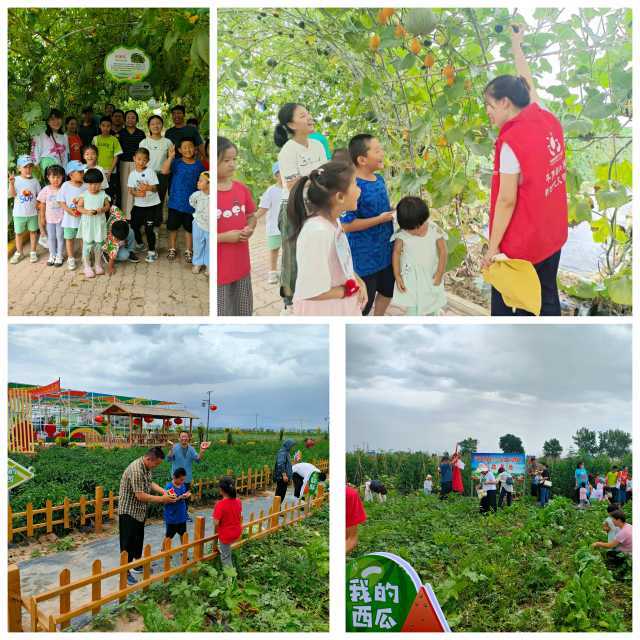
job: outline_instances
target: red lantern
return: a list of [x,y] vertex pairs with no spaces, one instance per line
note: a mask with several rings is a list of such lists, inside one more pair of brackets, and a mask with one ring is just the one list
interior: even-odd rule
[[74,440],[84,441],[85,439],[85,434],[81,432],[76,432],[72,434],[71,439]]
[[101,415],[97,415],[95,418],[95,422],[99,424],[102,424],[104,421],[104,417]]
[[305,440],[305,444],[306,448],[310,448],[314,446],[316,441],[310,438],[308,438]]
[[49,423],[44,425],[44,430],[49,437],[53,438],[55,433],[56,433],[56,425],[51,423]]
[[133,420],[133,424],[137,425],[137,426],[141,424],[141,419],[139,417],[135,417]]
[[216,411],[218,407],[216,406],[218,405],[213,404],[211,405],[210,405],[209,409],[212,411]]
[[174,419],[174,423],[177,425],[181,425],[183,421],[182,418],[179,417]]
[[154,418],[150,416],[144,416],[144,422],[148,424],[152,422],[153,422]]

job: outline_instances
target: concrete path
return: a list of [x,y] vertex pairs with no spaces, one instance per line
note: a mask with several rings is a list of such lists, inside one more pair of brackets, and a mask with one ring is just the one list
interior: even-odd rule
[[[22,595],[26,596],[47,591],[58,586],[59,574],[65,567],[71,570],[71,582],[91,575],[91,566],[94,560],[101,559],[103,571],[119,566],[119,538],[117,534],[81,546],[71,551],[63,552],[25,561],[19,563]],[[247,522],[251,513],[257,518],[261,509],[266,515],[273,501],[273,494],[268,494],[243,499],[243,520]],[[152,554],[160,552],[165,530],[163,522],[146,525],[144,543],[151,545]],[[212,505],[205,508],[190,508],[190,514],[193,519],[197,516],[205,516],[205,537],[213,534]],[[91,588],[87,587],[72,592],[71,607],[79,606],[91,599]],[[117,590],[119,583],[119,575],[102,582],[102,595]],[[51,613],[60,611],[58,599],[41,604],[41,609]],[[91,615],[87,614],[74,620],[74,627],[85,624]],[[188,523],[188,537],[192,540],[194,523]],[[23,609],[23,624],[25,629],[29,628],[29,622]],[[293,499],[290,493],[285,500],[285,506],[290,506]],[[173,541],[173,546],[178,546],[178,540],[176,536]],[[158,566],[156,570],[161,571],[163,566]],[[178,556],[173,562],[178,563]]]
[[[41,316],[63,315],[68,316],[127,316],[132,315],[155,316],[209,316],[209,278],[202,273],[197,275],[191,273],[191,265],[184,262],[182,255],[182,236],[178,234],[179,249],[176,261],[170,263],[167,259],[167,232],[164,226],[160,228],[158,244],[159,258],[155,263],[149,264],[142,259],[139,264],[117,263],[114,275],[106,275],[88,279],[83,274],[81,260],[77,259],[78,267],[75,271],[69,271],[65,264],[59,268],[47,266],[48,251],[38,246],[39,261],[32,265],[27,257],[16,265],[8,264],[8,315]],[[146,253],[138,255],[144,259]]]

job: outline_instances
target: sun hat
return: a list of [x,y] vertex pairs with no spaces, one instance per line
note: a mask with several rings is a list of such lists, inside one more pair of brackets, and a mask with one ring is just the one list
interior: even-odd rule
[[66,169],[67,175],[69,175],[73,172],[80,171],[84,171],[85,166],[82,162],[75,160],[71,160],[67,165]]
[[30,155],[22,155],[18,157],[17,162],[17,167],[20,168],[24,167],[28,165],[34,165],[34,162]]
[[480,472],[487,472],[489,471],[489,467],[486,464],[482,463],[478,465],[477,470]]
[[272,166],[272,174],[274,175],[279,172],[279,164],[278,162],[274,162]]

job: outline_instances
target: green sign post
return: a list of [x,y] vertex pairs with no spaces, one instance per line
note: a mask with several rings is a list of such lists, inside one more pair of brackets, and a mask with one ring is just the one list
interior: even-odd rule
[[18,463],[11,459],[8,459],[8,489],[10,490],[15,488],[21,484],[33,478],[35,474],[31,468],[26,468]]

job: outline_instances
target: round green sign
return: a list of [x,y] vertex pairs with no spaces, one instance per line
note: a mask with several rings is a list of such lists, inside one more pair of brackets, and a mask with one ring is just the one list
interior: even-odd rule
[[348,632],[400,632],[407,618],[421,586],[420,578],[412,567],[400,557],[393,554],[378,552],[360,557],[348,563],[346,570],[346,623]]
[[116,47],[106,55],[104,63],[106,74],[113,80],[117,82],[130,83],[138,83],[148,76],[151,69],[151,61],[149,57],[143,50],[138,48]]

